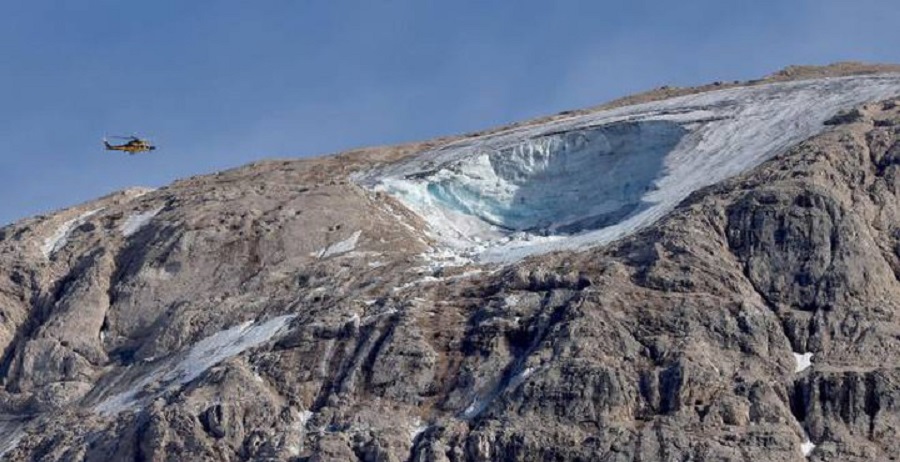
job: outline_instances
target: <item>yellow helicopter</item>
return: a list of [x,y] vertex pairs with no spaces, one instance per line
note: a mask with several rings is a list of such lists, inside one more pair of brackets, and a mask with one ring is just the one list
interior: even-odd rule
[[123,144],[115,145],[109,143],[107,138],[103,138],[104,147],[108,150],[112,150],[128,152],[130,156],[138,153],[151,151],[157,149],[148,140],[139,138],[135,136],[124,137],[114,136],[114,138],[129,140]]

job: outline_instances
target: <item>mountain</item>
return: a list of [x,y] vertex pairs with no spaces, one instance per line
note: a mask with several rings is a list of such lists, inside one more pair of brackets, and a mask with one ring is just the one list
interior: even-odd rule
[[791,67],[761,80],[655,90],[600,106],[465,135],[310,159],[263,161],[230,171],[185,179],[156,190],[130,189],[46,216],[28,218],[0,230],[0,459],[11,460],[533,461],[896,461],[900,441],[900,67],[845,63],[822,67]]

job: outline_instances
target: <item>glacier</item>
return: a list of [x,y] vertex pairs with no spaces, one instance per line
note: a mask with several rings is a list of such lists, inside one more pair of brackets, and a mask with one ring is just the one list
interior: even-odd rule
[[824,122],[840,111],[900,95],[900,73],[773,83],[724,89],[539,122],[451,142],[403,161],[355,174],[352,179],[369,190],[387,192],[426,221],[429,235],[442,246],[482,262],[510,262],[535,254],[564,249],[584,249],[612,242],[647,226],[669,213],[692,192],[746,171],[826,129]]

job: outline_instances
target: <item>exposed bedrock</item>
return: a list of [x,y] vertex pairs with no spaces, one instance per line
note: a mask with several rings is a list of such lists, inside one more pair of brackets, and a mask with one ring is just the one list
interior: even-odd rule
[[[114,460],[518,462],[537,460],[623,462],[888,461],[900,454],[900,327],[900,105],[889,101],[858,107],[857,116],[834,118],[821,134],[756,165],[745,164],[727,180],[689,192],[647,226],[632,228],[608,245],[544,253],[501,265],[476,263],[439,247],[425,220],[384,191],[363,188],[346,175],[386,168],[441,150],[436,144],[386,148],[319,159],[264,162],[215,175],[198,177],[122,201],[100,201],[0,229],[0,348],[0,458],[11,460]],[[496,150],[470,150],[474,164],[439,162],[426,171],[449,201],[513,229],[585,235],[612,216],[637,214],[671,164],[661,157],[693,136],[676,123],[632,120],[540,134]],[[613,172],[602,203],[582,194],[596,170]],[[713,149],[693,158],[705,166],[727,166],[741,155],[718,159]],[[477,208],[466,196],[487,189],[503,198]],[[477,146],[477,136],[453,144]],[[869,85],[832,88],[868,91]]]

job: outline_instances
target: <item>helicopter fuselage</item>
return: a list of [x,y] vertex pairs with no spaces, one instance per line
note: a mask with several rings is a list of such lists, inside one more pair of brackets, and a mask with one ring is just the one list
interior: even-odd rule
[[112,145],[104,139],[104,144],[107,150],[123,151],[133,155],[133,154],[155,150],[155,146],[151,145],[144,140],[135,139],[121,145]]

